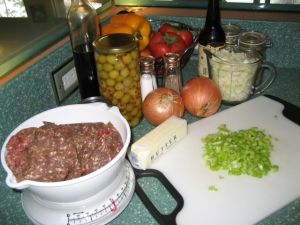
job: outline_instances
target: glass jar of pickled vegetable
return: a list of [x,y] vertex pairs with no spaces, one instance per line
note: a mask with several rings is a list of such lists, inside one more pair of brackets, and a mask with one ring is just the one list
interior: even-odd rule
[[95,51],[95,59],[99,84],[100,93],[111,101],[113,105],[117,106],[122,114],[127,120],[131,127],[135,126],[139,123],[142,116],[142,105],[140,85],[139,51],[138,50],[137,43],[132,35],[119,33],[117,34],[111,34],[103,36],[95,40],[93,44]]

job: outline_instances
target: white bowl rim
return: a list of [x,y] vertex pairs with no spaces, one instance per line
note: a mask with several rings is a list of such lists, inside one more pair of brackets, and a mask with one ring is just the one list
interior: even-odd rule
[[[109,108],[105,103],[101,103],[97,102],[98,103],[86,104],[74,104],[56,107],[39,113],[29,118],[20,124],[15,128],[13,130],[7,137],[2,147],[1,154],[1,161],[2,165],[7,173],[6,182],[9,187],[18,189],[22,189],[26,188],[30,186],[43,187],[53,187],[73,185],[74,184],[83,182],[92,178],[102,173],[114,165],[119,159],[125,155],[130,142],[131,136],[131,131],[128,123],[125,118],[121,114],[118,108],[114,106]],[[28,180],[24,180],[20,182],[12,183],[10,180],[14,178],[14,174],[7,165],[5,159],[6,149],[6,145],[11,136],[17,133],[21,129],[25,128],[23,125],[32,119],[47,113],[54,110],[67,108],[78,107],[93,107],[94,111],[95,107],[99,106],[98,110],[106,111],[110,113],[114,116],[119,118],[124,124],[126,128],[126,139],[120,152],[108,163],[102,167],[95,171],[83,176],[69,180],[64,181],[52,182],[43,182]],[[98,121],[101,122],[101,120]]]

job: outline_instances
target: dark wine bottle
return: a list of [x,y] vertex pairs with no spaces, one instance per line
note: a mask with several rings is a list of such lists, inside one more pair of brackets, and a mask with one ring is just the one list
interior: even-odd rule
[[208,0],[208,5],[205,24],[199,35],[199,62],[198,69],[199,75],[207,76],[208,78],[208,68],[206,55],[204,51],[202,50],[205,48],[209,48],[212,52],[217,50],[219,47],[224,45],[225,43],[225,34],[221,25],[221,21],[219,4],[219,0]]
[[94,51],[92,43],[96,38],[100,36],[100,31],[98,18],[95,9],[89,4],[87,0],[73,0],[68,13],[67,18],[70,35],[70,39],[72,47],[74,62],[78,80],[81,99],[86,99],[90,97],[100,96],[96,67],[95,64]]

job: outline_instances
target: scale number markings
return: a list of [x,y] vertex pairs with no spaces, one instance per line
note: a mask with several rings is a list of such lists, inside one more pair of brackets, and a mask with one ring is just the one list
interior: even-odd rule
[[119,208],[119,206],[122,202],[127,196],[127,192],[129,191],[131,179],[130,178],[129,171],[127,171],[126,178],[125,182],[123,184],[117,193],[114,194],[100,206],[98,206],[98,208],[88,211],[73,212],[71,213],[66,214],[67,220],[67,224],[65,225],[79,225],[91,222],[101,218],[109,214],[117,212]]

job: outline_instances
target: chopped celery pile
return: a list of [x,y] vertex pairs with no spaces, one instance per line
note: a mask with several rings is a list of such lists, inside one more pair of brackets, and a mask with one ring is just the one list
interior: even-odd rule
[[273,150],[272,137],[256,127],[245,130],[234,131],[230,131],[224,123],[218,127],[218,131],[216,133],[208,135],[202,139],[204,146],[204,158],[209,168],[214,171],[221,170],[227,170],[229,175],[239,175],[244,174],[260,178],[268,174],[269,171],[277,171],[279,166],[271,164],[270,157],[271,151]]
[[211,191],[218,191],[218,188],[216,186],[212,185],[208,187],[208,190]]

